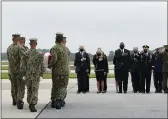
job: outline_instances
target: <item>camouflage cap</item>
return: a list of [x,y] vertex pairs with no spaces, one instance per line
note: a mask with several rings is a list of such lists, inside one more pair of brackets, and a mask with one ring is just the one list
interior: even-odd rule
[[165,46],[163,47],[168,49],[168,45],[163,45]]
[[148,49],[149,49],[149,46],[148,45],[144,45],[143,48]]
[[29,41],[30,39],[30,43],[37,43],[37,38],[30,38]]
[[63,37],[63,40],[66,40],[67,37]]
[[20,37],[20,34],[12,34],[12,37]]
[[19,41],[20,40],[25,40],[25,37],[20,37]]

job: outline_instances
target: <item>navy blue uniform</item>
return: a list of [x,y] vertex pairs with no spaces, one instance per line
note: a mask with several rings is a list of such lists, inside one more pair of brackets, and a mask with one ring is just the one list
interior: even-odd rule
[[[141,53],[141,82],[140,80],[141,84],[141,89],[142,93],[145,93],[146,90],[146,92],[147,93],[150,93],[150,89],[151,79],[152,63],[152,55],[149,53]],[[146,85],[146,89],[145,88],[145,83]]]
[[154,73],[154,85],[157,93],[158,92],[162,92],[162,84],[163,80],[162,71],[162,57],[160,53],[157,53],[153,54],[152,58],[152,62]]

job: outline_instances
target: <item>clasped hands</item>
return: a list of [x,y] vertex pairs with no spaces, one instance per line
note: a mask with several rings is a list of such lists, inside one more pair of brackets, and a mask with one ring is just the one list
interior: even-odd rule
[[83,57],[81,60],[81,61],[85,61],[87,59]]

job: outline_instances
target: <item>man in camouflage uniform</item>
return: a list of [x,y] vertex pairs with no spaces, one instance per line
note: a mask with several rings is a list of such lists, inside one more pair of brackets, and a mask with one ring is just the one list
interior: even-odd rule
[[13,36],[13,44],[10,45],[7,49],[7,55],[9,63],[9,67],[8,71],[9,79],[11,82],[11,92],[13,100],[13,105],[16,105],[17,102],[17,108],[19,109],[23,109],[23,104],[24,104],[23,100],[24,96],[24,90],[20,90],[21,85],[23,84],[23,80],[21,78],[21,71],[20,67],[21,61],[21,57],[22,57],[24,52],[23,51],[19,44],[19,40],[20,36],[19,34],[15,34],[11,36]]
[[162,68],[163,76],[163,85],[164,93],[168,93],[168,85],[167,87],[168,79],[168,45],[165,45],[164,48],[165,48],[163,52],[162,53],[162,60],[163,64]]
[[31,112],[37,112],[37,111],[35,107],[36,103],[37,105],[38,99],[38,93],[40,78],[42,78],[43,74],[44,70],[45,72],[43,61],[43,55],[39,52],[36,50],[37,43],[37,39],[35,38],[31,38],[30,41],[30,45],[31,47],[29,51],[27,51],[23,59],[26,59],[26,61],[22,60],[22,63],[21,68],[23,71],[23,75],[26,81],[27,89],[27,101],[29,105],[29,108]]
[[67,88],[69,76],[69,57],[67,52],[67,48],[64,44],[63,35],[64,34],[58,33],[56,35],[56,45],[55,45],[51,48],[50,52],[52,56],[51,61],[49,65],[49,68],[52,68],[52,89],[51,96],[52,104],[51,104],[53,108],[60,109],[61,109],[61,107],[65,105],[65,101],[64,100],[67,94]]
[[[18,91],[17,96],[17,105],[18,109],[23,109],[23,100],[25,93],[25,79],[23,79],[22,72],[20,73],[20,77],[17,81],[17,85],[18,89],[16,90]],[[22,52],[21,59],[22,61],[23,59],[23,55],[24,55],[27,50],[28,52],[28,48],[29,47],[25,46],[25,37],[20,37],[19,40],[20,48],[20,52]]]
[[26,46],[25,45],[25,37],[20,37],[20,44],[24,49],[25,52],[29,50],[30,49]]

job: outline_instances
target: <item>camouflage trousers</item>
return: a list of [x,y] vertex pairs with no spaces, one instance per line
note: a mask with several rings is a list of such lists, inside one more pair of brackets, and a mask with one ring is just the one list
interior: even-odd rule
[[26,80],[27,92],[27,100],[28,104],[31,104],[36,105],[38,102],[38,93],[40,80],[40,76],[35,75],[37,74],[32,74],[34,75],[28,76],[27,75]]
[[24,97],[25,93],[25,81],[24,81],[22,76],[20,75],[22,74],[16,73],[9,73],[8,75],[9,77],[10,82],[11,80],[11,92],[12,98],[16,101],[21,100],[22,101]]
[[51,98],[52,102],[53,101],[57,99],[62,99],[63,101],[66,97],[67,93],[67,87],[69,79],[69,75],[63,75],[65,76],[61,75],[63,76],[56,76],[52,77],[52,83]]
[[163,75],[163,89],[167,91],[168,91],[168,83],[167,85],[168,81],[168,72],[164,72]]

